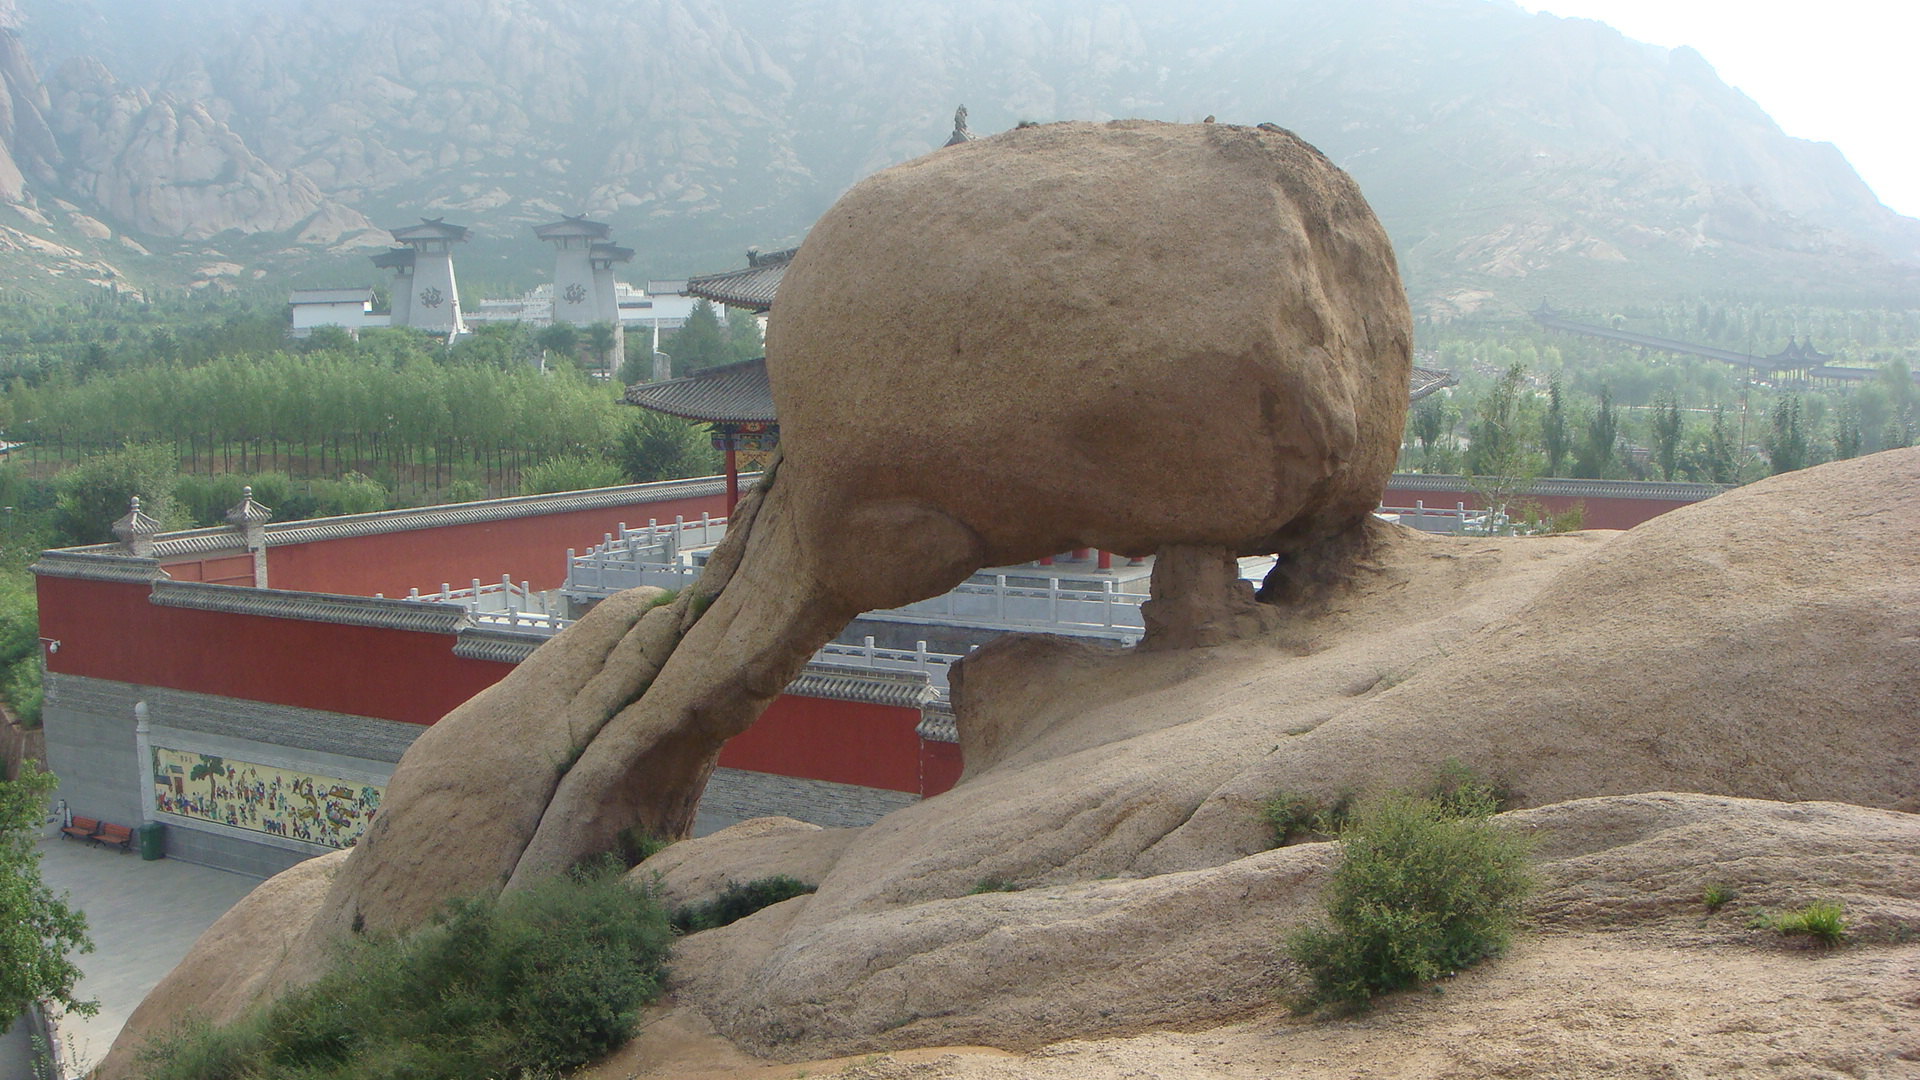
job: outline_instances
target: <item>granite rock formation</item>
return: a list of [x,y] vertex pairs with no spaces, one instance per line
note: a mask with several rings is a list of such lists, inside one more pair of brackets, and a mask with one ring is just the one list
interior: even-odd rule
[[[1911,1002],[1920,990],[1920,845],[1913,703],[1920,691],[1913,613],[1920,610],[1920,448],[1774,477],[1625,532],[1515,539],[1386,534],[1323,605],[1292,609],[1260,639],[1184,651],[1089,650],[1020,637],[969,673],[960,720],[969,773],[955,790],[853,831],[760,820],[677,846],[636,869],[684,903],[764,872],[792,872],[820,888],[679,946],[672,1012],[604,1077],[723,1075],[662,1061],[658,1033],[704,1029],[712,1061],[752,1053],[787,1060],[974,1042],[1036,1053],[1005,1068],[967,1054],[858,1076],[963,1080],[1039,1075],[1086,1080],[1180,1073],[1190,1054],[1216,1052],[1242,1063],[1200,1075],[1332,1077],[1390,1064],[1408,1076],[1491,1075],[1521,1059],[1572,1075],[1656,1071],[1677,1052],[1706,1071],[1762,1059],[1774,1075],[1896,1075],[1912,1051]],[[1272,943],[1313,913],[1334,845],[1312,842],[1271,849],[1258,806],[1280,786],[1324,795],[1347,785],[1419,785],[1450,758],[1506,783],[1524,806],[1498,820],[1532,835],[1542,882],[1516,953],[1356,1022],[1322,1025],[1277,1018],[1272,994],[1292,977]],[[213,996],[226,979],[270,987],[278,950],[227,948],[231,933],[181,966],[128,1031],[128,1046],[204,995],[232,1011],[245,995]],[[1753,920],[1817,900],[1843,904],[1854,943],[1832,955],[1803,951]],[[267,887],[235,909],[234,924],[311,925],[322,911],[322,892]],[[1718,912],[1702,906],[1708,884],[1736,897]],[[1016,883],[1020,892],[974,893],[986,879]],[[1596,984],[1618,1007],[1595,1010]]]

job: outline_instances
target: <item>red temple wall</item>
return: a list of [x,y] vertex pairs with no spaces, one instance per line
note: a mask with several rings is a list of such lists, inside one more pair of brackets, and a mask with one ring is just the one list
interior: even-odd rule
[[[148,584],[44,576],[38,579],[42,636],[60,647],[45,654],[50,672],[428,725],[510,672],[508,664],[457,657],[453,635],[154,605]],[[922,741],[915,730],[922,716],[913,708],[781,695],[753,727],[725,745],[719,762],[722,766],[931,796],[951,788],[961,772],[958,746]]]
[[[485,584],[497,583],[503,574],[538,590],[556,588],[566,579],[566,549],[587,550],[624,523],[637,529],[652,519],[668,524],[677,516],[697,521],[703,512],[718,518],[725,515],[725,494],[719,494],[350,537],[268,547],[268,584],[271,588],[365,596],[405,597],[412,588],[436,592],[443,583],[464,589],[477,577]],[[223,554],[215,557],[168,559],[162,565],[175,580],[252,585],[252,557]]]
[[[1562,513],[1577,505],[1583,508],[1582,528],[1591,529],[1628,529],[1667,512],[1693,504],[1685,500],[1549,495],[1524,495],[1509,501],[1509,513],[1516,517],[1521,516],[1516,508],[1535,502],[1546,512]],[[1411,508],[1418,500],[1431,510],[1450,510],[1463,503],[1470,510],[1483,509],[1483,502],[1478,494],[1467,490],[1423,490],[1397,489],[1389,484],[1382,503],[1389,508]]]
[[60,649],[45,654],[49,671],[428,725],[508,672],[506,665],[454,656],[452,635],[152,605],[148,585],[43,576],[39,581],[42,638],[60,641]]
[[717,763],[723,767],[928,795],[952,786],[950,782],[934,791],[923,790],[922,741],[915,730],[922,717],[918,709],[782,694],[752,727],[726,744]]

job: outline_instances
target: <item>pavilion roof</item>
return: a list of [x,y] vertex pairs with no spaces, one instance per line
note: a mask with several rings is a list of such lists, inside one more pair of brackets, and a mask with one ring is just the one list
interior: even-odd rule
[[599,242],[592,244],[589,252],[590,258],[618,262],[630,261],[635,253],[634,249],[607,242]]
[[767,311],[773,304],[777,289],[794,254],[798,251],[798,247],[766,255],[750,249],[747,267],[722,273],[690,277],[686,282],[685,295],[761,312]]
[[1803,344],[1790,336],[1788,346],[1766,358],[1769,360],[1790,363],[1805,363],[1818,364],[1833,358],[1830,354],[1822,353],[1813,347],[1810,335]]
[[565,215],[561,221],[533,227],[537,237],[544,240],[562,237],[591,237],[597,239],[605,239],[611,235],[611,225],[589,220],[584,216]]
[[1410,388],[1410,403],[1416,402],[1444,388],[1457,385],[1458,381],[1451,373],[1415,367],[1411,371]]
[[402,243],[427,240],[466,241],[470,231],[464,227],[446,224],[443,218],[423,219],[420,224],[400,227],[389,231],[395,240]]
[[409,246],[389,249],[369,257],[376,267],[382,269],[393,269],[413,266],[417,252]]
[[733,364],[706,369],[687,376],[656,383],[635,384],[625,391],[625,402],[684,419],[707,422],[775,423],[774,405],[764,357]]

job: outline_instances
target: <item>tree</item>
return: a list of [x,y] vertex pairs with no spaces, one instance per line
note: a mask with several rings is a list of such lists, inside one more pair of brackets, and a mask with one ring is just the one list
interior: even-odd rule
[[1526,489],[1538,473],[1538,457],[1529,451],[1523,436],[1524,413],[1521,392],[1525,384],[1525,367],[1515,362],[1478,403],[1476,420],[1471,426],[1467,462],[1467,485],[1478,495],[1486,512],[1486,531],[1490,534],[1498,529],[1498,519],[1513,497]]
[[218,798],[217,782],[225,776],[226,766],[222,758],[200,753],[199,760],[189,769],[188,781],[207,779],[209,783],[209,798]]
[[710,302],[703,299],[698,301],[682,327],[674,333],[668,350],[675,358],[676,375],[688,375],[703,369],[728,363],[734,359],[718,315]]
[[1549,406],[1542,424],[1542,446],[1547,458],[1547,475],[1560,476],[1571,445],[1571,441],[1564,406],[1562,385],[1557,377],[1549,385]]
[[1770,415],[1771,427],[1764,444],[1769,458],[1771,473],[1775,475],[1804,468],[1808,463],[1808,441],[1802,420],[1801,400],[1797,395],[1789,395],[1777,402]]
[[584,339],[595,360],[597,369],[604,371],[610,368],[610,357],[620,337],[613,323],[603,321],[591,324],[584,330]]
[[1609,473],[1614,471],[1618,433],[1618,413],[1614,406],[1610,387],[1601,386],[1597,407],[1589,416],[1583,441],[1575,452],[1574,476],[1584,478],[1607,478]]
[[631,409],[636,415],[632,423],[621,431],[617,459],[628,481],[638,483],[712,474],[715,470],[716,453],[704,431],[685,421],[646,409]]
[[764,353],[764,342],[759,318],[751,312],[741,308],[729,307],[726,312],[725,323],[728,350],[735,362],[761,357]]
[[141,497],[143,512],[170,528],[183,524],[172,508],[178,465],[168,448],[158,445],[131,446],[96,457],[62,474],[57,480],[58,496],[55,519],[58,541],[62,546],[114,541],[111,525],[128,513],[132,496]]
[[1422,468],[1430,473],[1436,445],[1443,434],[1450,429],[1453,416],[1444,398],[1432,395],[1416,404],[1411,413],[1410,426],[1414,440],[1420,444],[1422,455]]
[[1856,411],[1850,405],[1842,408],[1836,418],[1833,442],[1836,461],[1857,457],[1861,454],[1864,446],[1864,438]]
[[540,348],[569,364],[575,363],[581,336],[576,327],[567,322],[554,322],[540,331],[536,336],[536,341]]
[[1656,454],[1664,479],[1670,481],[1674,479],[1677,465],[1678,451],[1684,426],[1683,415],[1676,401],[1668,398],[1654,402],[1653,410],[1653,428]]
[[76,1014],[94,1015],[98,1002],[76,1000],[72,993],[82,973],[68,954],[92,952],[83,914],[68,907],[65,896],[55,896],[41,879],[37,841],[56,778],[28,761],[23,764],[19,780],[0,782],[0,1017],[9,1022],[37,1002],[53,1002]]
[[1707,441],[1703,449],[1704,469],[1710,482],[1720,484],[1738,483],[1739,460],[1732,432],[1727,420],[1724,405],[1715,404]]

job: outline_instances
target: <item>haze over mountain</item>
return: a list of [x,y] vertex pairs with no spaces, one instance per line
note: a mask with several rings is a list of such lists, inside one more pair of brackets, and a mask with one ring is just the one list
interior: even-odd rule
[[[1221,0],[1203,7],[1132,0],[905,0],[881,6],[849,0],[417,0],[406,7],[367,0],[19,0],[17,15],[1,3],[0,122],[0,241],[73,278],[106,279],[105,261],[135,280],[233,279],[241,266],[282,279],[373,280],[366,263],[343,257],[384,243],[382,227],[442,214],[477,231],[468,260],[497,277],[537,281],[543,253],[526,226],[583,210],[614,224],[619,241],[640,249],[630,277],[678,275],[736,265],[745,246],[796,243],[816,216],[859,176],[938,147],[963,101],[981,135],[1030,121],[1127,116],[1292,127],[1355,175],[1394,236],[1418,311],[1436,314],[1584,296],[1666,296],[1741,289],[1770,296],[1893,295],[1920,290],[1920,223],[1883,208],[1834,147],[1791,138],[1691,50],[1642,46],[1595,22],[1529,15],[1505,0]],[[122,240],[168,257],[145,260]]]

